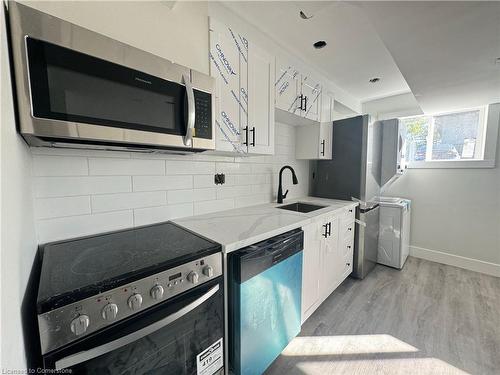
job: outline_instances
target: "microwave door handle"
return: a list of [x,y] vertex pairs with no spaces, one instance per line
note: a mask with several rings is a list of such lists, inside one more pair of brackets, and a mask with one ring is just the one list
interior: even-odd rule
[[195,104],[194,91],[190,79],[187,75],[183,75],[183,78],[186,89],[187,96],[188,112],[188,116],[186,130],[186,134],[183,139],[184,145],[187,147],[191,147],[195,124]]
[[88,350],[84,351],[68,356],[56,361],[55,364],[56,370],[60,370],[66,368],[85,362],[120,348],[149,335],[170,324],[187,314],[205,302],[216,293],[220,290],[219,285],[217,284],[203,295],[194,301],[175,312],[158,321],[139,330],[112,341]]

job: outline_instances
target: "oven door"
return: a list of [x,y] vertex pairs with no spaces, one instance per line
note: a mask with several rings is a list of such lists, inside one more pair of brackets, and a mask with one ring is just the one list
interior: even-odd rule
[[222,276],[190,290],[136,316],[89,336],[73,344],[44,356],[44,364],[46,368],[69,371],[73,374],[169,374],[175,375],[188,374],[223,374],[223,335],[224,331],[223,300],[223,285]]

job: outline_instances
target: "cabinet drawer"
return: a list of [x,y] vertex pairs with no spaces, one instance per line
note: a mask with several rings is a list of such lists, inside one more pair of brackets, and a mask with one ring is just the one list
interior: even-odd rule
[[353,222],[355,219],[355,207],[351,206],[352,207],[345,208],[341,215],[342,221],[343,222],[347,223],[349,222]]
[[352,243],[349,248],[347,244],[344,248],[346,250],[345,251],[343,259],[344,263],[344,268],[342,274],[342,279],[344,279],[351,274],[351,273],[353,269],[353,248]]
[[349,237],[344,239],[341,245],[342,252],[343,256],[348,256],[349,253],[353,254],[354,243],[354,239],[353,237]]
[[354,236],[355,226],[355,225],[354,221],[350,222],[343,222],[340,231],[340,235],[342,239],[344,239],[349,238]]

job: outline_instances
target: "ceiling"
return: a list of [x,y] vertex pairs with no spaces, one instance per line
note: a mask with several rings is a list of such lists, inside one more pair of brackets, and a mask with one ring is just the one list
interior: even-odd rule
[[[472,107],[500,101],[500,64],[495,64],[495,59],[500,56],[500,2],[460,1],[429,2],[421,1],[367,1],[363,2],[319,1],[239,1],[223,3],[229,8],[268,34],[276,41],[313,66],[342,88],[362,102],[412,91],[422,110],[429,113]],[[312,44],[319,40],[325,40],[328,44],[326,48],[319,50],[313,49]],[[300,9],[313,18],[307,20],[299,17]],[[381,81],[375,84],[368,82],[371,77],[380,77]]]
[[[409,88],[394,61],[361,9],[357,6],[336,1],[229,1],[222,3],[227,7],[265,32],[295,55],[299,56],[353,96],[361,101],[409,91]],[[322,39],[328,43],[326,48],[318,50],[313,48],[313,43]],[[298,13],[302,10],[312,18],[308,20],[301,19]],[[380,77],[381,81],[375,84],[368,83],[372,77]]]
[[424,113],[433,113],[478,106],[500,101],[500,63],[495,63],[496,58],[500,57],[500,2],[484,2],[480,1],[462,2],[368,2],[356,3],[366,13],[406,80]]

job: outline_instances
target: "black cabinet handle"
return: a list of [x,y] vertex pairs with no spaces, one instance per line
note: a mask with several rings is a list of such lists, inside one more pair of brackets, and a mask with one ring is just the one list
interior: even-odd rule
[[302,112],[303,108],[303,100],[304,96],[302,94],[299,96],[300,100],[300,107],[299,107]]
[[322,140],[321,145],[322,145],[322,149],[321,154],[323,157],[325,154],[325,140]]
[[325,233],[322,234],[323,237],[327,238],[328,236],[328,223],[324,224],[323,223],[323,227],[325,228]]
[[252,143],[250,145],[254,147],[255,147],[255,137],[256,129],[255,127],[251,127],[253,128],[249,131],[252,132]]
[[304,111],[308,110],[307,109],[307,96],[305,96]]
[[352,213],[354,211],[351,209],[349,209],[349,213]]
[[249,129],[247,125],[245,128],[242,129],[244,130],[246,135],[245,142],[243,144],[247,146],[248,146],[248,142],[249,134],[248,135]]
[[331,236],[331,222],[329,222],[328,225],[328,236]]

